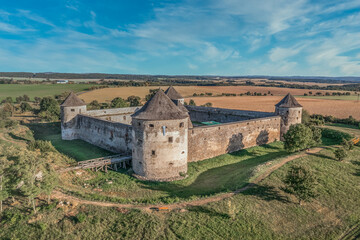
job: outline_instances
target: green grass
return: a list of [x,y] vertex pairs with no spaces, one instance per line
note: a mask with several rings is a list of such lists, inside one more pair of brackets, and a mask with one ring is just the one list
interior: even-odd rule
[[59,152],[64,154],[69,157],[73,158],[77,161],[81,161],[105,156],[114,155],[114,153],[110,152],[81,140],[65,141],[61,139],[61,128],[60,123],[38,123],[36,124],[28,124],[27,126],[33,131],[35,139],[45,140],[50,141],[53,145]]
[[[187,208],[185,211],[175,211],[168,213],[151,213],[134,210],[119,210],[115,208],[105,208],[86,205],[79,207],[69,213],[59,209],[46,207],[44,202],[38,215],[30,214],[24,214],[25,209],[18,209],[7,210],[2,214],[0,224],[0,239],[21,239],[25,234],[28,239],[172,239],[322,239],[338,239],[360,223],[360,191],[359,186],[360,174],[359,147],[355,147],[350,156],[343,162],[333,160],[333,149],[327,149],[315,154],[300,158],[288,163],[274,172],[256,186],[231,198],[201,206]],[[290,167],[295,164],[300,164],[311,168],[318,179],[317,197],[311,201],[300,206],[294,198],[281,190],[282,180]],[[355,234],[350,231],[353,240],[358,236],[355,229]],[[39,219],[28,223],[30,219]]]
[[88,89],[93,86],[98,86],[91,84],[0,84],[0,101],[8,97],[12,97],[15,102],[15,97],[22,96],[25,94],[29,96],[32,100],[36,97],[55,96],[53,95],[64,93],[62,92],[70,91],[79,92],[84,91]]
[[360,131],[359,127],[358,127],[351,125],[336,123],[332,123],[334,124],[326,124],[325,127],[328,128],[340,131],[342,131],[357,137],[360,137]]
[[[338,100],[345,100],[356,101],[358,100],[358,96],[356,95],[350,95],[334,96],[309,96],[297,95],[296,97],[302,98],[306,98],[321,99]],[[360,101],[360,98],[359,99]]]

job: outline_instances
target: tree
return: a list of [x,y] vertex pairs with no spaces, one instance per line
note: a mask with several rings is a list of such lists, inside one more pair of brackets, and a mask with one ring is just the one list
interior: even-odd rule
[[146,95],[145,100],[148,101],[157,93],[157,90],[158,92],[160,88],[158,89],[151,89],[150,88],[149,93],[150,94]]
[[306,125],[310,125],[311,121],[311,118],[309,113],[307,112],[309,111],[303,110],[302,113],[302,120],[301,118],[302,122],[300,122]]
[[319,127],[311,126],[310,125],[311,132],[312,130],[313,138],[312,136],[313,140],[313,144],[314,146],[316,145],[320,145],[322,142],[322,131]]
[[121,108],[128,107],[129,105],[125,100],[120,97],[116,97],[118,98],[114,98],[111,102],[111,108]]
[[299,203],[300,206],[302,202],[303,201],[308,201],[316,197],[316,179],[312,172],[306,168],[301,166],[292,166],[283,180],[284,185],[286,186],[282,189],[286,192],[293,195],[298,199]]
[[212,103],[211,102],[207,102],[209,103],[205,103],[204,105],[201,106],[206,107],[212,107]]
[[39,97],[34,97],[35,103],[40,103],[41,102],[41,98]]
[[50,198],[51,194],[55,188],[56,187],[58,186],[59,180],[58,176],[56,172],[50,163],[47,163],[45,167],[46,171],[44,172],[43,179],[41,183],[41,187],[43,192],[48,196],[47,202],[50,204]]
[[349,140],[347,140],[344,138],[342,138],[342,140],[341,144],[344,149],[349,151],[353,149],[354,148],[354,144],[353,141]]
[[334,152],[335,156],[338,161],[341,161],[345,159],[348,155],[348,153],[344,147],[341,147],[337,148]]
[[40,106],[40,111],[39,116],[49,121],[59,119],[60,115],[60,108],[59,104],[54,98],[50,97],[45,97],[41,99]]
[[12,104],[13,102],[13,101],[12,97],[7,97],[1,102],[4,103],[8,103]]
[[298,124],[294,125],[291,125],[289,130],[284,135],[285,144],[284,147],[288,152],[294,152],[302,150],[311,147],[315,144],[313,137],[313,133],[310,128],[306,126],[303,124]]
[[189,105],[192,106],[196,106],[196,104],[194,100],[192,99],[189,100]]
[[23,97],[22,96],[18,96],[18,98],[17,96],[15,100],[17,104],[18,102],[18,104],[22,102],[23,101]]
[[32,109],[33,108],[29,105],[30,104],[26,102],[22,102],[20,105],[21,112],[23,113],[27,111],[31,111]]
[[28,95],[24,94],[23,97],[23,101],[28,102],[30,101],[30,99]]
[[90,103],[88,106],[89,111],[90,110],[94,110],[102,108],[101,107],[101,106],[97,100],[94,100],[91,102]]
[[1,158],[0,156],[0,214],[3,210],[3,201],[7,199],[9,196],[9,191],[7,185],[8,179],[7,170],[11,163],[7,158],[6,156],[2,156]]
[[137,96],[129,96],[127,99],[127,100],[130,104],[130,107],[134,107],[142,105],[141,104],[140,100],[141,98]]

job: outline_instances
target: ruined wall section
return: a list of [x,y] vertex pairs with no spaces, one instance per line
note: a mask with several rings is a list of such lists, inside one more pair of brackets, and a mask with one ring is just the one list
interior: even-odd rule
[[227,153],[237,151],[242,149],[264,144],[273,142],[280,139],[280,130],[281,116],[271,116],[273,117],[258,118],[258,119],[235,122],[209,126],[196,127],[192,129],[189,129],[188,138],[188,161],[191,162],[203,160]]
[[218,108],[209,107],[189,106],[185,106],[189,110],[189,114],[192,121],[203,122],[210,121],[214,121],[224,123],[234,122],[259,118],[275,116],[275,114],[273,113],[266,112],[250,111],[238,110]]
[[77,128],[78,138],[105,149],[117,153],[131,153],[132,147],[132,126],[116,122],[109,121],[86,115],[79,114],[77,122]]

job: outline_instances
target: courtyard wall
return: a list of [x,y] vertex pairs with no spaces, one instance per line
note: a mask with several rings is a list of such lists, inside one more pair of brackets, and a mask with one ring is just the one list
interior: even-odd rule
[[220,124],[216,125],[195,127],[189,130],[188,137],[188,161],[191,162],[203,160],[227,153],[234,152],[239,150],[280,140],[280,130],[281,116],[270,116],[272,117],[267,117],[229,123]]

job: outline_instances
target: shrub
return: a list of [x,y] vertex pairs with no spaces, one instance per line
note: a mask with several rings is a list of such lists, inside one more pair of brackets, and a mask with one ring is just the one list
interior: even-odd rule
[[284,146],[286,151],[290,152],[294,152],[302,150],[310,147],[314,145],[315,145],[315,143],[313,137],[313,133],[311,129],[305,125],[303,124],[295,124],[297,125],[292,125],[286,134],[284,134],[285,145]]
[[335,156],[338,161],[341,161],[345,159],[348,155],[348,153],[345,148],[341,147],[339,148],[337,148],[334,152]]
[[343,139],[348,140],[352,139],[352,136],[350,134],[339,131],[332,129],[326,128],[322,128],[322,137],[330,138],[336,140],[341,141]]
[[85,213],[81,212],[77,214],[76,217],[76,222],[80,223],[84,222],[87,218],[87,215]]
[[6,120],[0,120],[0,128],[9,128],[14,127],[18,125],[18,121],[9,119],[4,119]]
[[42,152],[56,152],[56,150],[55,148],[50,141],[38,140],[34,140],[36,141],[31,141],[28,145],[28,149],[32,151],[38,149]]

